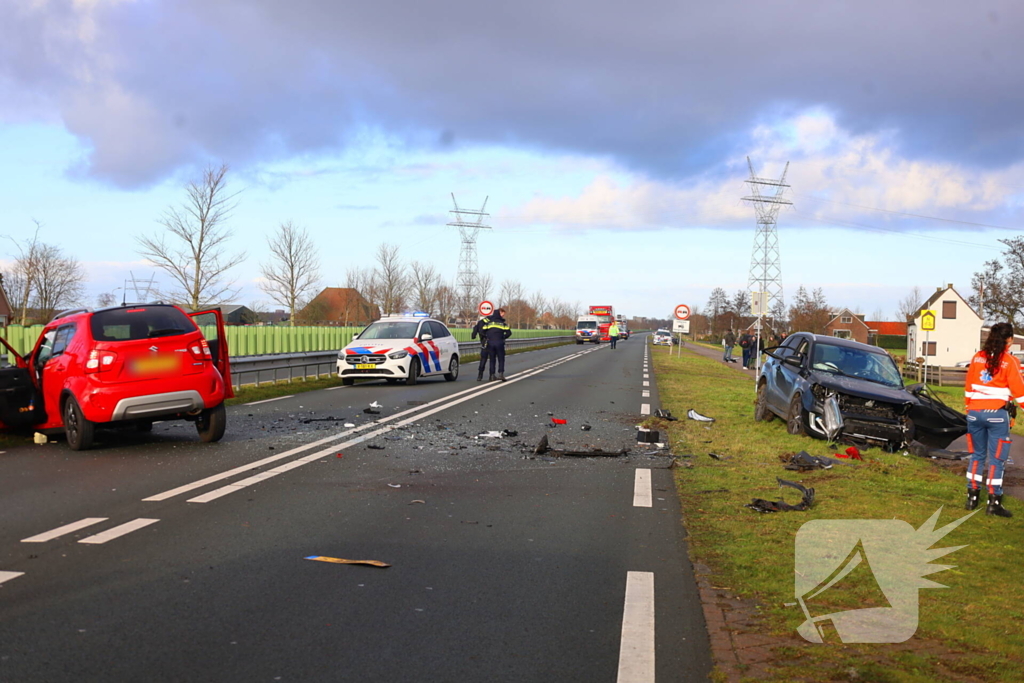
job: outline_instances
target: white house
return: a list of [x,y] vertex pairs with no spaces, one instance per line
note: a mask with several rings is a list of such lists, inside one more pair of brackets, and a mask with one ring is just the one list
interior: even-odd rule
[[[912,360],[923,357],[929,365],[948,367],[955,366],[958,362],[970,360],[980,348],[981,332],[984,321],[950,283],[946,288],[939,288],[920,308],[908,325],[907,346],[907,359]],[[921,313],[926,310],[935,310],[935,329],[928,332],[921,330]]]

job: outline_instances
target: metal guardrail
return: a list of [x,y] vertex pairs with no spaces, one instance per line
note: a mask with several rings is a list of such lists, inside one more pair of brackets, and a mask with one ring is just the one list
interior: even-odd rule
[[[236,357],[231,359],[231,376],[232,385],[237,388],[249,384],[273,383],[285,380],[306,379],[312,377],[319,378],[336,374],[338,350],[309,352]],[[570,335],[530,338],[510,339],[506,341],[506,348],[522,348],[574,341],[575,337]],[[458,343],[461,356],[480,352],[480,343],[476,341]]]

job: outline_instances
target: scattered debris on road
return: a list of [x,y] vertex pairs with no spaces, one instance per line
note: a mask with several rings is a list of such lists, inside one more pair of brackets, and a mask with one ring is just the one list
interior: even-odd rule
[[340,564],[363,565],[384,568],[392,566],[387,563],[375,560],[356,560],[319,556],[308,556],[303,559],[315,561]]
[[584,431],[590,431],[592,428],[592,426],[588,424],[585,424],[581,425],[581,430]]
[[548,452],[549,450],[548,436],[545,433],[541,438],[533,451],[535,455],[542,455]]
[[815,495],[814,488],[807,488],[797,483],[777,478],[778,483],[780,488],[785,487],[790,487],[796,489],[801,493],[802,497],[801,501],[796,505],[792,505],[782,500],[774,501],[770,501],[758,498],[754,498],[751,503],[744,506],[763,513],[781,511],[805,511],[812,507]]
[[38,445],[42,445],[48,443],[48,438],[46,435],[39,432],[34,432],[34,443]]
[[368,449],[379,450],[384,450],[385,446],[377,444],[368,444],[367,447]]
[[567,424],[567,420],[563,419],[556,418],[552,418],[551,421],[554,424],[559,425],[563,425]]
[[660,432],[657,430],[653,430],[642,427],[637,427],[637,443],[660,443]]
[[380,414],[381,412],[382,405],[375,401],[362,411],[367,414]]

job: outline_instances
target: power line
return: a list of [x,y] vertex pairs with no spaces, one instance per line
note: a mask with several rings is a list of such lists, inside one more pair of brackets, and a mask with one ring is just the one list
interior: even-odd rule
[[830,218],[822,219],[818,217],[806,214],[794,209],[794,214],[814,222],[835,227],[846,227],[863,229],[878,232],[899,235],[956,245],[989,250],[1002,251],[997,247],[960,240],[951,239],[892,229],[881,228],[851,221]]
[[976,227],[980,227],[1005,230],[1018,230],[1021,228],[1012,228],[1004,226],[966,221],[897,211],[885,209],[877,207],[873,207],[827,199],[810,195],[798,195],[798,196],[816,201],[827,202],[860,209],[869,210],[916,218],[946,222]]

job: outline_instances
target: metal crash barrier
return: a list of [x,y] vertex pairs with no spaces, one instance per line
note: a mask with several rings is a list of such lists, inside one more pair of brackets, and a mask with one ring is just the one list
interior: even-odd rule
[[[336,375],[338,350],[327,351],[231,357],[231,384],[236,388],[246,385],[256,385],[301,379],[328,377]],[[505,342],[506,348],[517,349],[554,344],[568,343],[576,340],[573,335],[510,339]],[[460,357],[478,353],[481,346],[478,341],[459,342]]]

